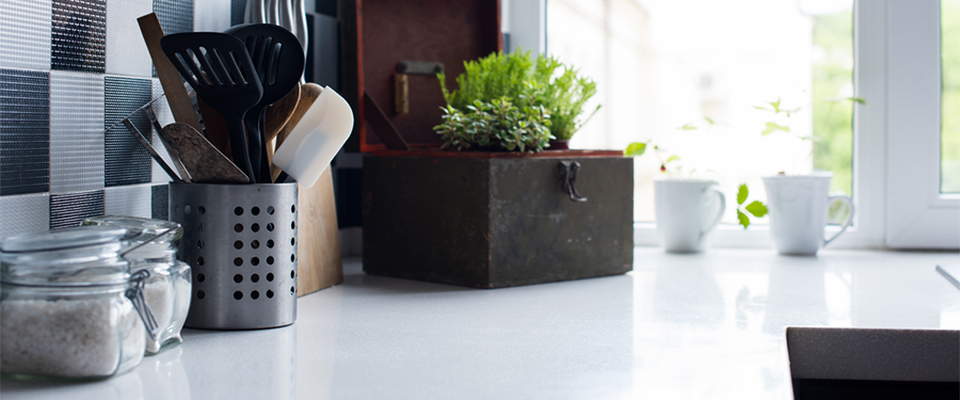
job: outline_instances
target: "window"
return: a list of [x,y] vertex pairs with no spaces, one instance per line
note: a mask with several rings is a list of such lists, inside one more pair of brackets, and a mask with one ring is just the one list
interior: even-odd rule
[[[758,177],[784,170],[801,173],[815,168],[834,171],[833,190],[852,193],[857,207],[853,227],[831,247],[960,248],[960,194],[957,187],[960,152],[957,123],[960,119],[957,0],[901,0],[869,1],[813,0],[743,0],[718,2],[705,0],[609,0],[601,2],[568,0],[503,0],[513,27],[532,21],[541,29],[533,48],[546,49],[595,78],[602,88],[597,100],[605,108],[570,142],[573,147],[621,149],[633,141],[651,140],[681,157],[685,170],[719,179],[731,197],[737,184],[749,183],[753,194],[764,195]],[[655,245],[651,183],[661,160],[648,153],[637,160],[636,245]],[[768,120],[751,107],[780,99],[782,108],[801,109],[790,120],[791,133],[820,139],[799,140],[786,134],[760,135]],[[734,225],[721,226],[714,234],[714,246],[769,246],[766,228],[759,224],[746,231]],[[539,3],[536,15],[519,12],[511,3]],[[849,97],[867,102],[838,101]]]
[[[953,1],[926,0],[922,1],[892,0],[887,3],[886,79],[881,81],[887,93],[886,142],[886,212],[885,245],[896,248],[957,248],[960,243],[960,194],[943,193],[943,183],[950,180],[949,163],[957,154],[947,154],[950,150],[949,131],[944,131],[944,121],[952,120],[960,110],[949,108],[949,93],[950,65],[943,63],[944,55],[942,44],[955,43],[955,39],[942,37],[942,17],[949,18]],[[941,14],[941,9],[947,9],[946,14]]]
[[[732,0],[720,2],[708,0],[668,0],[588,2],[571,0],[550,0],[547,4],[548,51],[597,80],[600,88],[595,101],[604,106],[599,113],[571,142],[572,147],[622,149],[633,141],[648,141],[660,148],[636,159],[635,220],[642,222],[654,221],[653,182],[664,163],[669,175],[701,177],[718,180],[730,199],[741,183],[748,183],[755,199],[764,199],[761,177],[781,172],[806,173],[815,169],[833,171],[832,190],[852,194],[853,118],[853,73],[853,0],[801,1]],[[768,121],[791,130],[762,135]],[[777,115],[754,107],[761,106],[771,110],[775,101],[779,109],[796,111]],[[723,222],[736,224],[734,207],[729,206]]]

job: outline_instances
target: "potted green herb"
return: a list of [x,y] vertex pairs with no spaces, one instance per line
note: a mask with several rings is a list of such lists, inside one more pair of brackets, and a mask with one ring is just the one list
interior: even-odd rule
[[588,78],[581,76],[577,70],[552,57],[541,55],[534,59],[529,52],[518,51],[511,53],[494,53],[474,61],[464,62],[465,71],[456,78],[458,88],[452,91],[447,88],[445,73],[437,74],[447,106],[443,108],[443,122],[433,129],[443,138],[443,148],[461,150],[537,152],[547,149],[567,148],[566,143],[598,110],[599,106],[589,115],[583,118],[585,104],[596,92],[596,84]]

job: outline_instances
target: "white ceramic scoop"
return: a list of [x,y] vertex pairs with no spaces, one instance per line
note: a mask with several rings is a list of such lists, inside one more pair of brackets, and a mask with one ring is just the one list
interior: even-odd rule
[[317,99],[309,108],[283,143],[276,151],[273,160],[275,165],[297,180],[301,185],[307,188],[312,187],[350,136],[354,121],[352,109],[346,101],[331,88],[325,87]]

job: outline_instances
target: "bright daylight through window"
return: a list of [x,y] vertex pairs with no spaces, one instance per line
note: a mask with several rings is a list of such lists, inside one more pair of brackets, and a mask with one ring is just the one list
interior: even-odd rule
[[[853,102],[860,101],[870,104],[870,99],[858,99],[853,87],[853,0],[614,0],[604,1],[548,0],[547,50],[597,80],[599,91],[593,101],[604,106],[571,142],[573,148],[624,149],[630,142],[647,142],[647,152],[635,160],[635,220],[645,222],[654,221],[653,179],[666,175],[718,180],[728,199],[734,198],[739,184],[748,184],[751,200],[766,198],[760,177],[779,173],[800,174],[818,170],[833,172],[831,191],[853,194]],[[723,222],[736,223],[736,207],[728,206]],[[843,219],[844,215],[833,215],[831,219]]]
[[941,42],[942,82],[942,95],[941,106],[942,110],[941,143],[941,193],[960,193],[960,0],[941,0]]

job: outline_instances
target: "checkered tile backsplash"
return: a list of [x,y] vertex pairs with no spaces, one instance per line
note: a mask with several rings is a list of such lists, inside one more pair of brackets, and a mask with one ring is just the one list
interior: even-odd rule
[[[153,12],[157,14],[166,33],[192,31],[222,31],[241,21],[246,0],[0,0],[0,178],[0,238],[15,234],[74,226],[87,217],[108,214],[130,215],[166,219],[168,214],[168,179],[125,128],[104,130],[161,92],[136,20],[140,16]],[[151,130],[149,122],[143,118],[132,121],[143,133]]]

